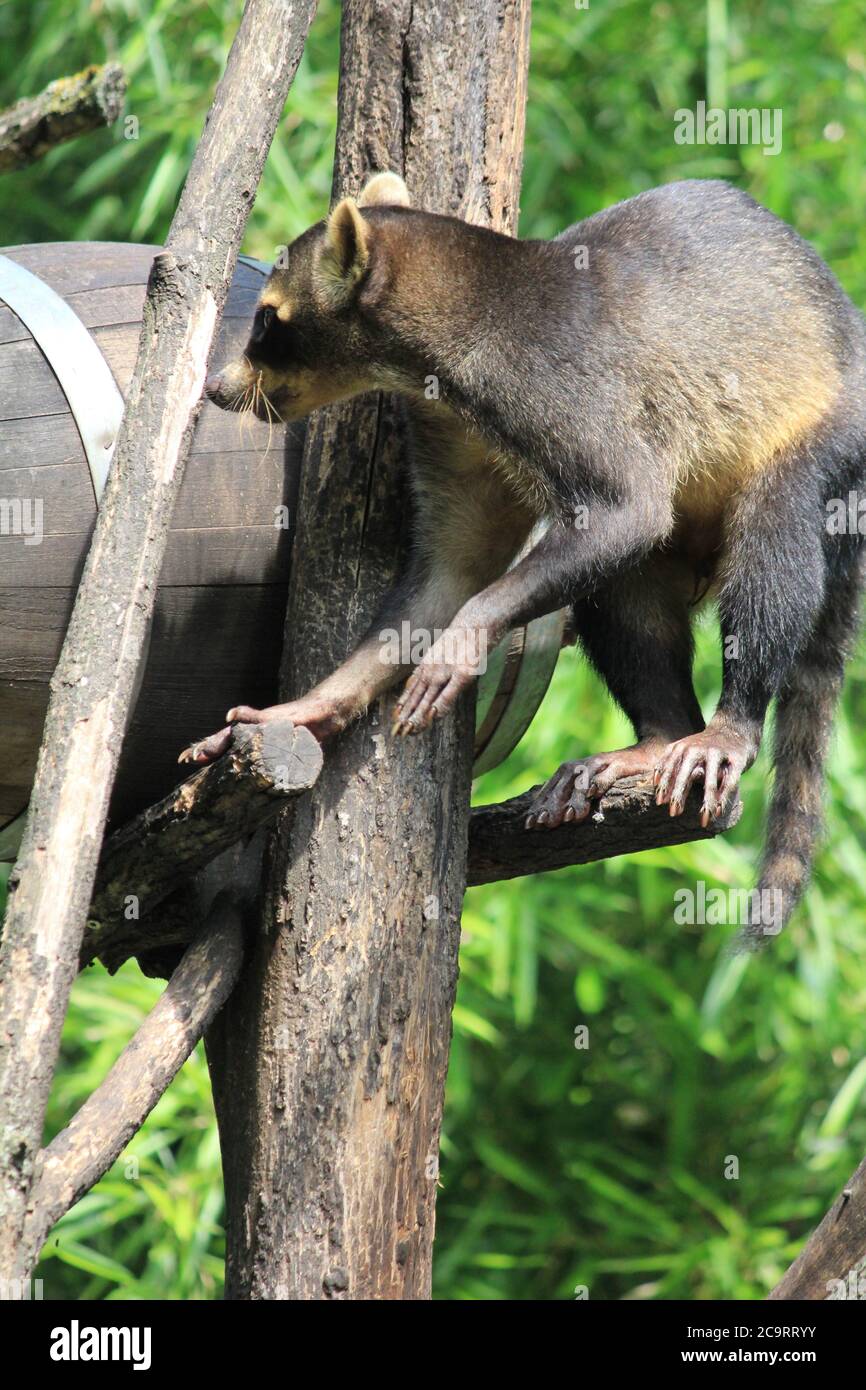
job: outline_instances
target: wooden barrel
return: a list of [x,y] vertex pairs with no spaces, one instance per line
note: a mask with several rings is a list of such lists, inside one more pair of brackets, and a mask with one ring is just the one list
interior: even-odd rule
[[[0,255],[0,857],[13,857],[34,771],[53,672],[81,574],[126,390],[134,365],[153,246],[106,243],[47,243],[9,248]],[[190,741],[220,727],[227,708],[239,700],[259,707],[275,701],[291,532],[279,522],[295,513],[300,427],[285,433],[203,404],[172,523],[156,601],[147,666],[120,763],[109,818],[115,826],[166,793],[180,778],[176,755]],[[477,770],[486,770],[505,757],[526,728],[547,686],[560,645],[562,615],[553,615],[514,634],[492,658],[479,692]],[[218,364],[242,350],[266,267],[248,260],[238,265],[212,360]]]
[[[8,263],[0,292],[0,767],[0,827],[16,818],[27,804],[48,697],[48,684],[58,657],[96,516],[99,462],[89,459],[84,443],[110,457],[113,380],[123,393],[130,379],[137,350],[145,288],[155,247],[123,244],[63,243],[14,247],[2,253]],[[148,662],[118,775],[110,816],[116,824],[166,792],[179,778],[176,755],[190,740],[218,727],[240,691],[255,706],[275,699],[290,537],[276,522],[280,505],[294,511],[295,471],[284,466],[283,431],[203,405],[172,522],[157,596]],[[264,270],[247,262],[238,266],[213,360],[242,351]],[[75,385],[91,388],[100,368],[108,373],[93,400],[75,401]],[[93,347],[104,361],[79,365]],[[15,266],[38,277],[38,284],[15,274]],[[64,317],[64,305],[74,312],[79,326]]]

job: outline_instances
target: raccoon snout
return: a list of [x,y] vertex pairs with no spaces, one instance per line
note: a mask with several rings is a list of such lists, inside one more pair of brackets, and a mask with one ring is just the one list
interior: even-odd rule
[[239,392],[234,388],[230,387],[220,373],[211,374],[206,380],[204,387],[204,396],[221,408],[230,410],[234,408],[239,398]]

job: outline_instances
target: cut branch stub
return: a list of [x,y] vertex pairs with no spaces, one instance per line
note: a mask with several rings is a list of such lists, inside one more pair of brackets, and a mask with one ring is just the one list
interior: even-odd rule
[[527,831],[523,826],[539,787],[502,803],[472,809],[469,828],[468,884],[472,886],[596,861],[624,854],[711,838],[737,824],[743,808],[739,800],[726,817],[719,818],[707,829],[700,824],[701,789],[694,788],[680,817],[670,817],[667,807],[656,807],[654,786],[639,778],[628,778],[616,784],[601,799],[589,820],[552,829],[539,826]]
[[101,66],[92,66],[75,75],[53,81],[37,96],[23,99],[7,110],[0,113],[0,172],[22,168],[32,163],[55,147],[84,133],[112,124],[120,114],[128,81],[123,69],[114,63]]
[[152,935],[140,919],[149,917],[163,900],[220,853],[276,815],[286,801],[310,789],[319,775],[323,759],[321,747],[309,730],[284,722],[236,726],[232,748],[220,760],[196,773],[156,805],[147,809],[109,838],[102,853],[81,954],[82,967],[99,957],[109,970],[115,970],[130,956],[167,942],[156,921]]

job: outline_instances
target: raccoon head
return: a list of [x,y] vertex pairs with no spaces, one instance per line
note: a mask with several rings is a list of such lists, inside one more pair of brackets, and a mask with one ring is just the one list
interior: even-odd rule
[[325,221],[312,227],[288,247],[283,259],[271,272],[257,306],[250,336],[243,355],[207,379],[204,394],[220,407],[232,411],[251,411],[262,420],[292,421],[304,417],[317,408],[377,387],[377,353],[373,323],[357,310],[362,288],[370,279],[375,258],[375,232],[359,209],[377,206],[408,207],[410,198],[402,179],[388,172],[372,177],[357,201],[344,198]]

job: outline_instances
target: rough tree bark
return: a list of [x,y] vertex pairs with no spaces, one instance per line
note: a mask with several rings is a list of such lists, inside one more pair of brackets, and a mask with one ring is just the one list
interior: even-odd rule
[[[277,814],[289,798],[310,788],[321,765],[321,747],[303,730],[297,730],[290,785],[275,783],[275,769],[284,767],[287,755],[280,723],[238,727],[232,752],[188,781],[112,835],[103,849],[80,958],[83,967],[97,957],[113,972],[128,958],[158,951],[171,956],[189,944],[195,929],[186,911],[166,912],[165,900],[188,876]],[[633,777],[609,789],[588,821],[526,832],[523,821],[539,786],[505,802],[473,808],[469,819],[467,883],[472,886],[712,837],[736,825],[743,807],[738,801],[727,816],[705,828],[700,824],[701,787],[692,789],[681,817],[671,818],[666,807],[656,807],[654,786]],[[124,909],[130,893],[140,899],[140,920],[127,920]]]
[[61,78],[51,83],[37,96],[23,99],[11,108],[0,113],[0,172],[22,168],[34,162],[56,146],[87,132],[112,124],[120,114],[127,86],[125,73],[117,64],[108,64],[103,66],[92,66],[73,76]]
[[613,786],[595,806],[592,817],[578,825],[566,824],[553,830],[541,826],[526,832],[525,820],[539,787],[507,801],[473,809],[469,827],[468,882],[471,886],[538,873],[674,844],[711,838],[738,823],[743,807],[738,799],[729,812],[705,829],[701,824],[702,787],[692,789],[681,816],[671,818],[668,807],[655,805],[655,787],[639,778],[628,778]]
[[809,1239],[803,1250],[768,1296],[768,1300],[787,1301],[805,1300],[814,1301],[846,1299],[866,1302],[866,1157],[851,1176],[840,1195]]
[[212,336],[227,290],[248,213],[315,7],[315,0],[288,6],[284,0],[249,0],[170,230],[166,251],[155,258],[145,309],[137,361],[118,442],[81,585],[55,675],[24,838],[10,886],[0,966],[0,1279],[19,1277],[17,1250],[69,993],[74,975],[120,748],[143,655],[170,518],[191,439]]
[[[393,742],[381,706],[330,747],[314,792],[287,813],[274,841],[261,932],[240,985],[207,1038],[222,1142],[227,1198],[227,1296],[236,1299],[417,1299],[429,1297],[439,1134],[450,1036],[465,863],[473,712],[468,699],[456,715],[419,739]],[[423,8],[406,0],[348,0],[344,5],[335,195],[357,191],[370,172],[390,168],[402,173],[418,205],[513,231],[516,225],[528,53],[529,0],[447,0]],[[401,444],[400,416],[390,401],[369,400],[315,417],[308,436],[288,607],[284,694],[295,697],[345,657],[395,570],[407,530],[398,484]]]

